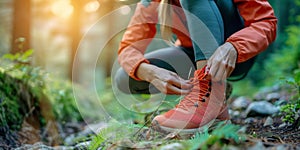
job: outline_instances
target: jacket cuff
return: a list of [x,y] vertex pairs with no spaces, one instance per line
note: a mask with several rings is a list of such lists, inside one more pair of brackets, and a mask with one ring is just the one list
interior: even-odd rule
[[145,58],[141,60],[136,63],[130,71],[129,74],[129,76],[135,80],[139,81],[143,81],[141,79],[137,77],[136,72],[137,74],[137,70],[141,63],[146,63],[150,64],[150,62],[146,59]]

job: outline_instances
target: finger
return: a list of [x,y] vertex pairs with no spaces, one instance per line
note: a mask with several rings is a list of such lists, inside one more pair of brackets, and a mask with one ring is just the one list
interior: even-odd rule
[[224,80],[225,80],[226,76],[227,76],[226,73],[226,64],[222,63],[221,64],[220,66],[219,66],[217,71],[214,77],[213,76],[213,80],[219,81]]
[[169,84],[168,83],[166,89],[167,87],[167,94],[183,95],[185,95],[189,93],[190,91],[191,90],[180,89],[177,87],[173,85]]
[[150,83],[152,84],[160,91],[165,94],[169,94],[184,95],[189,93],[190,91],[190,89],[180,89],[177,87],[171,84],[161,80],[155,79],[157,80],[154,80]]
[[219,66],[220,63],[218,62],[216,63],[212,63],[211,68],[210,66],[209,74],[211,78],[215,78],[216,75],[218,70]]
[[176,74],[174,74],[176,73],[172,74],[171,78],[166,82],[170,84],[171,84],[181,89],[191,89],[192,87],[192,83],[191,85],[189,80],[185,80],[180,77]]

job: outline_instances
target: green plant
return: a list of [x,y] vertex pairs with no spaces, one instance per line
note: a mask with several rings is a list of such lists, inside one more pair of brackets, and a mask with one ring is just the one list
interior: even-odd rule
[[[175,143],[179,143],[187,149],[193,150],[198,149],[207,149],[211,146],[217,144],[221,146],[225,146],[231,140],[237,143],[243,142],[245,140],[245,136],[237,132],[241,128],[237,125],[229,124],[225,124],[222,122],[216,126],[216,128],[211,132],[207,129],[202,133],[198,133],[191,139],[187,140],[168,138],[169,136],[171,137],[173,135],[166,135],[158,132],[150,131],[154,133],[152,134],[149,133],[148,138],[143,137],[147,133],[149,132],[149,128],[138,125],[122,123],[112,121],[95,136],[92,141],[89,149],[97,149],[101,146],[101,149],[108,149],[114,146],[114,148],[121,147],[125,148],[125,147],[134,149],[135,148],[142,148],[149,149],[154,148],[159,149],[164,146],[170,144]],[[139,136],[144,138],[136,138]]]
[[1,114],[0,115],[0,126],[3,127],[8,126],[11,130],[16,130],[20,128],[23,120],[23,117],[29,115],[30,109],[35,107],[37,105],[32,100],[36,99],[34,92],[30,92],[31,89],[29,83],[38,84],[31,82],[35,77],[24,73],[26,72],[35,73],[35,69],[33,70],[28,68],[29,57],[30,57],[33,51],[30,50],[24,53],[18,53],[14,55],[10,54],[4,55],[2,59],[0,59],[0,101]]
[[290,123],[294,123],[299,117],[300,113],[300,71],[299,69],[294,71],[294,77],[292,78],[286,79],[286,82],[294,88],[296,92],[295,93],[291,98],[291,102],[281,107],[280,110],[282,117],[282,121]]
[[136,124],[131,124],[121,123],[114,120],[111,120],[106,127],[102,128],[99,132],[93,139],[91,143],[89,148],[90,150],[97,149],[98,149],[101,145],[103,150],[104,149],[108,147],[110,145],[131,146],[133,145],[127,145],[121,142],[124,141],[134,141],[136,140],[135,135],[139,130],[140,128],[144,128],[140,125]]
[[[11,54],[7,54],[0,58],[0,107],[2,111],[0,113],[0,125],[3,126],[7,125],[14,129],[18,129],[23,121],[23,117],[30,115],[32,109],[39,111],[40,105],[45,104],[49,112],[45,115],[54,114],[55,119],[63,123],[70,121],[78,121],[82,120],[75,101],[71,82],[53,76],[40,68],[29,65],[33,50],[29,50],[23,53]],[[40,118],[42,123],[44,118]],[[79,86],[75,87],[79,89]]]
[[208,130],[209,129],[204,130],[204,133],[199,133],[195,134],[195,136],[188,141],[187,140],[187,145],[191,146],[188,148],[192,150],[201,149],[205,150],[209,149],[210,146],[217,144],[222,147],[227,143],[224,143],[224,139],[227,140],[233,139],[235,141],[233,142],[239,143],[244,141],[246,137],[243,135],[238,133],[238,130],[241,128],[237,125],[231,124],[224,124],[224,122],[222,122],[217,125],[217,126],[210,134]]

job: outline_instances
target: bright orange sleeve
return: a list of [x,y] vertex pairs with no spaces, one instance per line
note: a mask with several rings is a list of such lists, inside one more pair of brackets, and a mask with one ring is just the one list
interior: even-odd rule
[[266,49],[276,38],[277,26],[277,18],[275,17],[273,9],[267,0],[233,0],[238,9],[240,14],[244,20],[245,28],[235,33],[229,37],[226,41],[232,43],[237,50],[238,56],[237,62],[243,62],[255,56]]
[[154,37],[156,33],[156,25],[158,21],[158,15],[157,11],[159,3],[155,2],[151,2],[147,7],[140,3],[138,3],[134,14],[124,34],[119,47],[118,54],[118,60],[123,69],[129,74],[129,76],[139,81],[135,74],[137,69],[139,65],[143,62],[150,63],[145,59],[144,54],[148,46]]

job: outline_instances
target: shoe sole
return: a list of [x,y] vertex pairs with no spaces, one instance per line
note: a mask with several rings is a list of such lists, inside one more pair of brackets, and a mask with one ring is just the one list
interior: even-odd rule
[[186,139],[191,137],[196,133],[203,133],[208,127],[208,131],[210,131],[215,130],[219,123],[224,122],[224,126],[226,124],[231,124],[231,121],[229,120],[222,120],[216,119],[211,121],[204,126],[198,128],[192,129],[177,129],[161,126],[158,124],[160,131],[164,131],[163,132],[175,134],[182,138]]

